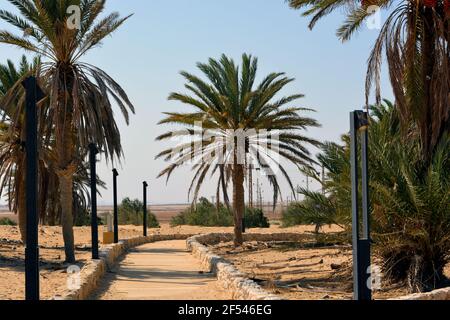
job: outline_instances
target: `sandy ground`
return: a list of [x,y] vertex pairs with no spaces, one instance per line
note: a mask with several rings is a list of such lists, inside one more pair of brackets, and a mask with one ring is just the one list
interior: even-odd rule
[[[216,252],[230,260],[241,270],[270,290],[288,299],[351,299],[352,294],[351,259],[351,248],[347,246],[316,248],[297,243],[264,243],[250,242],[242,249],[235,250],[230,243],[223,243],[213,247]],[[24,298],[24,248],[21,242],[18,227],[0,226],[0,300],[9,299],[19,300]],[[64,256],[63,243],[60,227],[40,227],[39,232],[41,267],[41,298],[46,299],[65,292],[67,277],[66,270],[68,266],[64,264]],[[233,232],[233,228],[213,227],[214,228],[188,226],[170,227],[168,223],[161,223],[162,227],[158,229],[150,229],[148,233],[159,234],[195,234],[217,232]],[[77,263],[81,268],[91,256],[90,249],[90,227],[85,227],[75,228],[76,255]],[[247,232],[258,233],[289,232],[312,234],[314,227],[310,226],[301,226],[289,228],[281,228],[277,225],[273,225],[268,229],[251,229]],[[404,288],[383,283],[382,290],[375,293],[375,298],[382,299],[404,295],[408,292]],[[141,235],[143,227],[125,226],[120,226],[120,238],[126,238]],[[336,232],[338,227],[324,228],[324,232]],[[450,265],[446,269],[446,274],[450,277]],[[100,241],[102,229],[100,226]]]
[[200,262],[187,251],[185,240],[165,241],[146,244],[133,249],[117,264],[115,268],[106,274],[101,283],[97,292],[91,296],[91,300],[211,300],[230,300],[231,296],[228,291],[220,287],[214,275],[202,269]]
[[[155,214],[157,218],[160,223],[170,222],[171,218],[177,215],[184,210],[190,206],[189,204],[156,204],[154,205],[149,205],[148,207],[151,212]],[[281,203],[277,205],[275,211],[273,211],[273,205],[264,202],[263,208],[264,214],[271,220],[275,220],[280,219],[282,211],[288,205],[285,203]],[[9,212],[8,208],[4,206],[0,206],[0,219],[4,218],[8,218],[12,220],[17,222],[17,215],[11,212]],[[113,210],[113,206],[98,206],[98,211],[99,217],[107,213],[111,213]]]
[[[231,261],[238,269],[270,291],[290,300],[351,300],[353,290],[352,267],[352,253],[351,246],[344,246],[312,247],[308,244],[272,242],[250,242],[245,244],[243,248],[235,249],[232,243],[223,243],[213,246],[213,251]],[[409,294],[406,287],[399,284],[392,284],[385,282],[381,273],[381,288],[374,291],[374,299],[381,300],[403,296]],[[378,258],[374,255],[371,260],[377,265]],[[450,264],[446,269],[446,275],[450,277]]]
[[[67,278],[66,272],[68,265],[64,264],[64,258],[63,241],[60,227],[40,227],[39,232],[40,253],[41,265],[40,279],[41,289],[41,299],[47,299],[62,294],[65,290]],[[24,299],[24,248],[21,242],[18,227],[0,226],[0,300],[10,299],[17,300]],[[85,262],[91,257],[90,248],[90,244],[91,236],[89,227],[75,228],[76,257],[78,266],[82,267]],[[181,234],[194,234],[214,232],[233,232],[232,228],[214,228],[183,226],[171,228],[168,223],[161,223],[162,227],[158,229],[150,229],[149,233],[170,234],[178,233]],[[142,231],[142,227],[127,226],[121,226],[119,231],[121,239],[141,235]],[[248,232],[264,233],[277,232],[303,232],[306,227],[298,227],[285,229],[281,229],[277,226],[274,226],[269,229],[252,229]],[[101,238],[102,227],[99,228],[101,242]]]

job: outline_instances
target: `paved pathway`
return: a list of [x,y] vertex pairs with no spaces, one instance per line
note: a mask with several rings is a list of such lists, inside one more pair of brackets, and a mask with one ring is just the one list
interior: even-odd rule
[[231,298],[226,291],[218,285],[214,275],[202,272],[199,262],[186,249],[185,241],[176,240],[151,243],[132,249],[112,272],[106,274],[97,293],[91,299],[114,300],[227,300]]

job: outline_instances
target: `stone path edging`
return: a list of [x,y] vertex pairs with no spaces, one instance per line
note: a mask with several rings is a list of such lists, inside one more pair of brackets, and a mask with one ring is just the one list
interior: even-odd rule
[[396,298],[388,299],[391,300],[443,300],[450,300],[450,287],[446,288],[444,288],[425,293],[418,293],[400,297]]
[[145,237],[138,237],[121,240],[118,244],[104,245],[99,251],[100,260],[91,260],[84,265],[80,273],[79,284],[79,288],[74,290],[69,290],[62,296],[55,296],[50,300],[86,300],[97,288],[99,283],[106,271],[112,268],[119,258],[130,249],[134,247],[153,242],[175,240],[184,240],[194,235],[190,234],[183,234],[161,235],[156,234]]
[[[278,296],[270,293],[265,290],[255,282],[247,278],[245,274],[236,269],[236,267],[224,258],[212,253],[204,244],[216,244],[222,242],[232,241],[234,235],[230,234],[217,234],[211,234],[199,235],[188,238],[186,242],[188,250],[190,250],[194,256],[198,258],[203,266],[216,275],[220,285],[231,292],[233,299],[238,300],[283,300]],[[275,240],[283,241],[291,238],[295,234],[285,234],[285,237],[280,234],[244,234],[245,241],[260,241]]]

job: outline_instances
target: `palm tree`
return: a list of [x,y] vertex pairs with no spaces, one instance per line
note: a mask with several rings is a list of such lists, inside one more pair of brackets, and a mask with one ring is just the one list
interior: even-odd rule
[[160,153],[156,158],[164,158],[172,163],[158,177],[166,176],[168,180],[175,169],[192,161],[192,166],[195,171],[190,190],[194,189],[194,202],[208,172],[212,175],[218,174],[218,184],[225,193],[230,179],[233,187],[233,201],[235,244],[240,246],[243,242],[242,231],[242,219],[245,207],[244,192],[245,166],[251,164],[264,172],[274,191],[274,205],[281,194],[276,172],[280,171],[294,191],[294,188],[290,178],[278,157],[283,158],[297,166],[308,166],[312,161],[307,146],[318,146],[318,142],[301,134],[302,130],[319,126],[316,120],[300,116],[299,112],[312,110],[303,108],[285,106],[304,96],[300,94],[292,95],[275,100],[276,95],[288,84],[295,80],[280,73],[271,73],[256,87],[255,82],[257,68],[257,59],[249,55],[243,54],[241,70],[233,60],[223,55],[220,60],[210,59],[207,64],[198,62],[198,66],[208,81],[186,72],[180,72],[188,83],[184,86],[192,94],[172,93],[168,100],[175,100],[195,108],[191,113],[165,113],[167,117],[159,124],[176,124],[186,126],[185,130],[171,131],[158,137],[157,140],[165,140],[173,138],[183,138],[189,140]]
[[[59,182],[60,201],[62,212],[61,220],[65,245],[66,262],[75,262],[73,227],[73,175],[77,169],[77,150],[86,148],[89,143],[94,143],[104,152],[107,159],[113,159],[122,157],[120,134],[114,118],[110,98],[114,99],[128,123],[128,109],[134,113],[134,108],[123,89],[104,71],[97,67],[81,61],[82,57],[90,50],[99,46],[102,40],[120,27],[130,17],[120,18],[119,13],[112,13],[99,20],[99,16],[104,9],[106,0],[67,0],[63,1],[43,0],[7,0],[19,10],[20,16],[0,9],[0,18],[19,29],[23,34],[16,35],[8,31],[0,31],[0,42],[12,45],[37,54],[42,57],[41,83],[49,98],[46,127],[54,133],[57,162],[56,172]],[[69,21],[69,7],[74,5],[80,8],[81,18],[79,28],[75,28]]]
[[347,9],[348,15],[343,25],[338,29],[337,34],[342,41],[349,40],[354,33],[364,25],[364,21],[375,12],[367,8],[374,5],[389,10],[389,16],[385,19],[369,59],[366,83],[366,97],[368,101],[371,88],[375,85],[377,105],[380,103],[380,71],[384,52],[386,55],[390,77],[403,128],[411,128],[408,123],[412,121],[416,123],[422,146],[422,154],[426,160],[431,161],[432,154],[441,139],[450,127],[450,26],[449,22],[450,14],[450,0],[405,0],[396,2],[385,0],[365,0],[359,5],[352,1],[328,0],[287,0],[294,9],[305,8],[304,16],[312,16],[309,27],[313,28],[319,19],[342,7]]
[[[22,240],[25,244],[26,238],[26,218],[25,195],[25,152],[23,143],[25,132],[24,99],[21,99],[23,92],[19,83],[27,76],[35,72],[38,68],[39,62],[37,58],[32,64],[23,55],[18,69],[9,59],[5,65],[0,64],[0,111],[2,118],[0,126],[0,194],[6,194],[10,210],[17,213],[19,218],[19,228]],[[9,95],[10,90],[15,90],[16,95],[12,101],[8,101],[5,97]],[[42,148],[40,154],[40,164],[42,164],[42,160],[45,153]]]
[[[420,152],[421,148],[418,137],[405,140],[401,134],[400,116],[397,108],[386,99],[382,105],[371,106],[371,119],[369,149],[370,192],[372,237],[374,244],[374,251],[382,261],[383,273],[387,279],[399,282],[405,282],[411,291],[415,292],[433,289],[446,284],[447,280],[444,274],[444,268],[450,260],[450,181],[450,136],[445,134],[437,146],[429,164],[425,165]],[[292,208],[290,216],[310,223],[337,222],[343,224],[349,235],[351,228],[351,176],[349,135],[344,135],[343,144],[325,143],[317,160],[328,170],[323,182],[326,195],[300,190],[308,201],[298,208]],[[318,182],[322,181],[319,174],[312,172],[311,176]],[[416,168],[425,167],[424,174]],[[311,205],[316,209],[310,211]]]

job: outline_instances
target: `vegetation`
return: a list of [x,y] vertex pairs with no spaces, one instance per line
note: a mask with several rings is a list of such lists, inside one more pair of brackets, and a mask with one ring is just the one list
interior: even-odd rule
[[[305,8],[304,16],[312,16],[310,28],[314,27],[317,21],[339,8],[345,7],[349,15],[337,33],[341,40],[346,41],[363,25],[364,20],[372,14],[367,6],[376,5],[389,11],[389,16],[385,19],[369,59],[366,83],[366,96],[368,101],[370,90],[375,84],[377,104],[380,104],[380,84],[381,64],[385,53],[396,103],[397,112],[390,107],[373,109],[377,123],[372,123],[370,145],[370,162],[373,224],[376,231],[377,247],[384,259],[384,271],[394,279],[407,280],[412,291],[420,291],[434,288],[444,283],[443,268],[448,261],[450,226],[449,169],[450,83],[449,79],[450,69],[449,59],[450,53],[449,32],[450,4],[449,0],[427,1],[417,1],[407,0],[396,2],[380,0],[364,1],[359,7],[350,2],[319,0],[287,0],[294,9]],[[348,185],[342,180],[333,192],[342,192],[333,199],[337,208],[349,200]],[[348,181],[348,174],[340,170],[341,177]]]
[[292,8],[298,9],[305,8],[304,15],[312,17],[309,27],[312,29],[320,19],[337,10],[345,9],[348,14],[344,24],[338,29],[337,34],[342,41],[347,41],[360,28],[364,26],[364,20],[375,13],[367,8],[372,5],[389,10],[389,16],[383,22],[380,32],[369,58],[366,82],[366,96],[368,101],[370,90],[374,84],[376,91],[377,104],[381,103],[380,83],[381,65],[385,54],[387,60],[390,78],[399,112],[399,118],[406,133],[412,121],[415,125],[422,145],[420,152],[429,163],[435,150],[440,144],[440,140],[445,139],[450,127],[450,114],[449,101],[450,83],[449,79],[450,67],[448,59],[450,55],[450,46],[449,39],[450,25],[448,21],[450,14],[450,4],[448,0],[426,1],[416,1],[410,0],[394,1],[378,0],[362,1],[360,6],[351,1],[327,0],[287,0]]
[[[233,226],[234,223],[232,211],[220,202],[219,207],[218,207],[210,202],[205,198],[200,198],[199,202],[171,219],[171,225],[174,226],[185,225],[215,227],[226,227]],[[246,228],[267,228],[271,226],[268,221],[261,209],[246,208],[244,218]]]
[[413,292],[433,289],[446,283],[443,270],[449,259],[450,244],[448,240],[450,236],[450,140],[448,135],[444,135],[440,140],[430,161],[424,160],[421,156],[424,147],[418,139],[405,140],[400,136],[399,114],[391,107],[377,109],[374,115],[378,121],[371,131],[371,182],[373,226],[375,234],[376,248],[383,258],[384,272],[394,280],[406,280]]
[[[7,31],[0,31],[0,42],[18,47],[42,57],[42,67],[38,75],[40,85],[47,95],[41,105],[45,107],[39,114],[43,126],[42,130],[48,133],[43,144],[52,142],[56,159],[54,171],[58,180],[59,197],[58,201],[61,208],[61,221],[65,246],[66,261],[71,263],[75,262],[73,226],[73,205],[74,175],[81,162],[80,155],[83,155],[89,143],[95,143],[108,159],[121,158],[122,152],[119,131],[114,119],[110,98],[117,102],[128,123],[128,110],[134,112],[134,108],[123,89],[103,70],[81,61],[82,57],[90,50],[99,46],[102,40],[120,27],[129,17],[120,18],[118,13],[112,13],[98,21],[99,16],[105,7],[106,0],[35,1],[29,0],[18,1],[7,0],[21,12],[19,16],[0,9],[0,18],[20,30],[19,36]],[[68,23],[70,5],[79,5],[82,16],[79,28]],[[8,95],[13,99],[18,96],[19,82],[14,90],[10,90]]]
[[[287,180],[293,192],[295,187],[277,156],[297,165],[309,166],[312,161],[307,146],[319,145],[318,141],[305,137],[301,132],[307,128],[320,126],[314,119],[303,117],[298,113],[312,110],[285,106],[304,96],[297,94],[276,99],[277,94],[288,84],[295,80],[280,73],[272,73],[265,77],[259,85],[255,87],[255,81],[257,70],[257,58],[243,54],[241,68],[237,66],[233,60],[223,55],[220,60],[209,59],[207,64],[199,63],[198,67],[208,81],[206,82],[196,76],[186,72],[181,73],[188,83],[184,86],[194,96],[178,93],[172,93],[169,98],[191,106],[196,110],[189,113],[166,113],[167,117],[159,124],[176,124],[186,126],[185,130],[171,131],[158,137],[158,141],[182,137],[190,139],[193,143],[183,143],[160,153],[156,158],[163,158],[172,163],[160,173],[159,177],[165,176],[169,179],[174,170],[189,162],[193,163],[194,175],[189,193],[194,192],[194,203],[207,174],[218,175],[217,191],[222,190],[225,202],[228,206],[227,185],[232,181],[235,245],[239,246],[243,243],[242,230],[242,219],[245,211],[244,182],[250,165],[261,169],[273,188],[275,205],[281,192],[276,174],[278,171]],[[274,143],[271,134],[277,134],[278,142]],[[257,145],[267,143],[267,148]],[[265,129],[269,134],[262,136]],[[203,128],[197,127],[200,122]]]
[[[24,118],[24,103],[19,103],[20,97],[16,95],[11,103],[12,108],[4,107],[2,102],[0,111],[3,119],[0,126],[0,194],[5,194],[8,200],[9,209],[19,215],[19,227],[22,241],[26,242],[26,223],[25,188],[25,151],[23,143],[23,138],[25,134]],[[34,72],[38,68],[39,61],[35,59],[34,63],[30,63],[24,55],[18,68],[9,59],[5,65],[0,64],[0,101],[4,100],[8,92],[26,75]],[[41,147],[40,153],[42,156],[45,150]]]
[[247,228],[269,228],[270,224],[267,218],[264,214],[262,209],[257,208],[252,208],[246,207],[245,211],[244,220],[246,229]]
[[[134,225],[136,226],[143,225],[143,204],[139,199],[132,200],[129,198],[124,198],[118,208],[118,220],[120,225]],[[150,228],[159,228],[160,226],[158,221],[155,215],[149,210],[147,210],[147,226]]]
[[195,205],[191,205],[191,207],[185,210],[176,216],[172,218],[171,223],[172,226],[184,225],[201,226],[206,226],[210,227],[215,226],[225,226],[223,227],[233,226],[233,215],[231,211],[226,208],[223,204],[220,204],[218,208],[210,202],[205,198],[200,198],[199,202]]
[[[348,41],[373,12],[367,9],[371,4],[389,10],[369,58],[366,80],[366,100],[370,114],[369,138],[370,204],[372,233],[375,252],[382,260],[384,275],[395,281],[405,282],[413,292],[429,290],[447,284],[443,269],[450,260],[450,19],[450,0],[420,1],[406,0],[399,1],[373,0],[360,2],[331,0],[286,0],[293,9],[305,9],[304,15],[312,17],[309,27],[313,28],[320,19],[338,9],[344,8],[348,18],[336,33],[342,41]],[[194,173],[188,193],[192,206],[172,219],[171,225],[234,226],[234,244],[243,245],[242,220],[247,228],[267,228],[270,224],[261,209],[253,208],[253,171],[266,178],[272,187],[274,207],[281,196],[279,181],[280,175],[287,181],[292,192],[299,191],[304,197],[304,201],[291,203],[283,213],[282,226],[286,227],[301,224],[315,225],[318,236],[323,226],[332,224],[343,227],[345,236],[351,232],[351,196],[350,143],[348,134],[342,136],[342,144],[318,141],[304,136],[304,130],[319,126],[318,121],[303,115],[314,110],[296,107],[302,94],[281,96],[282,90],[295,80],[282,73],[271,73],[256,84],[258,59],[244,53],[240,65],[226,55],[197,64],[202,76],[181,72],[188,93],[171,93],[169,99],[187,105],[192,110],[184,112],[167,112],[160,124],[181,125],[182,129],[172,130],[158,137],[160,141],[176,139],[183,142],[156,155],[170,163],[158,176],[170,178],[175,169],[190,163]],[[26,240],[25,165],[25,100],[22,82],[27,76],[35,76],[46,96],[38,102],[39,170],[39,220],[41,224],[62,225],[66,262],[75,263],[73,225],[81,226],[90,224],[89,169],[86,161],[88,144],[95,142],[106,160],[115,162],[123,156],[120,134],[112,108],[113,103],[117,104],[127,124],[134,107],[122,87],[104,71],[83,61],[84,56],[120,27],[130,16],[122,17],[115,12],[101,18],[107,0],[8,0],[19,14],[0,9],[0,19],[12,26],[17,33],[0,29],[0,43],[14,46],[34,55],[31,59],[23,56],[18,65],[8,60],[0,66],[0,195],[5,197],[11,211],[17,213],[22,242]],[[143,225],[143,203],[125,197],[119,208],[119,224]],[[285,163],[295,166],[322,185],[322,191],[316,192],[304,189],[294,190],[294,185],[286,170]],[[380,75],[384,55],[387,63],[396,103],[381,100]],[[216,183],[216,205],[198,196],[208,174]],[[78,27],[70,22],[69,6],[80,7],[82,18]],[[156,216],[149,211],[147,224],[151,228],[159,227]],[[369,107],[369,97],[375,86],[376,105]],[[321,147],[316,161],[310,154],[311,147]],[[249,186],[249,207],[245,207],[246,181]],[[323,167],[326,173],[323,178],[315,169],[315,164]],[[0,225],[16,225],[13,220],[2,218]],[[100,189],[106,185],[97,177]]]
[[[384,105],[372,107],[369,147],[369,158],[371,211],[373,236],[376,251],[383,259],[384,274],[395,281],[406,281],[412,291],[423,291],[438,287],[446,282],[443,272],[444,265],[449,262],[450,212],[450,139],[446,134],[436,148],[430,163],[421,157],[421,145],[419,138],[406,140],[402,138],[399,111],[386,100]],[[347,230],[351,231],[351,198],[349,141],[348,136],[343,136],[344,145],[324,144],[318,161],[328,170],[324,182],[319,175],[309,169],[309,174],[324,186],[326,197],[320,193],[302,191],[306,198],[303,203],[294,205],[285,212],[284,223],[288,225],[294,223],[313,223],[319,226],[325,223],[336,223],[345,224]],[[410,130],[414,131],[416,124],[411,124]]]
[[282,227],[289,227],[297,225],[315,225],[315,232],[319,233],[322,227],[326,225],[337,225],[345,228],[350,226],[349,221],[348,210],[346,210],[344,215],[338,213],[335,205],[330,198],[320,193],[307,191],[302,189],[301,192],[305,195],[305,199],[303,201],[290,203],[288,207],[282,212]]
[[0,227],[1,225],[4,226],[16,226],[17,224],[16,222],[8,218],[1,218],[0,221]]

